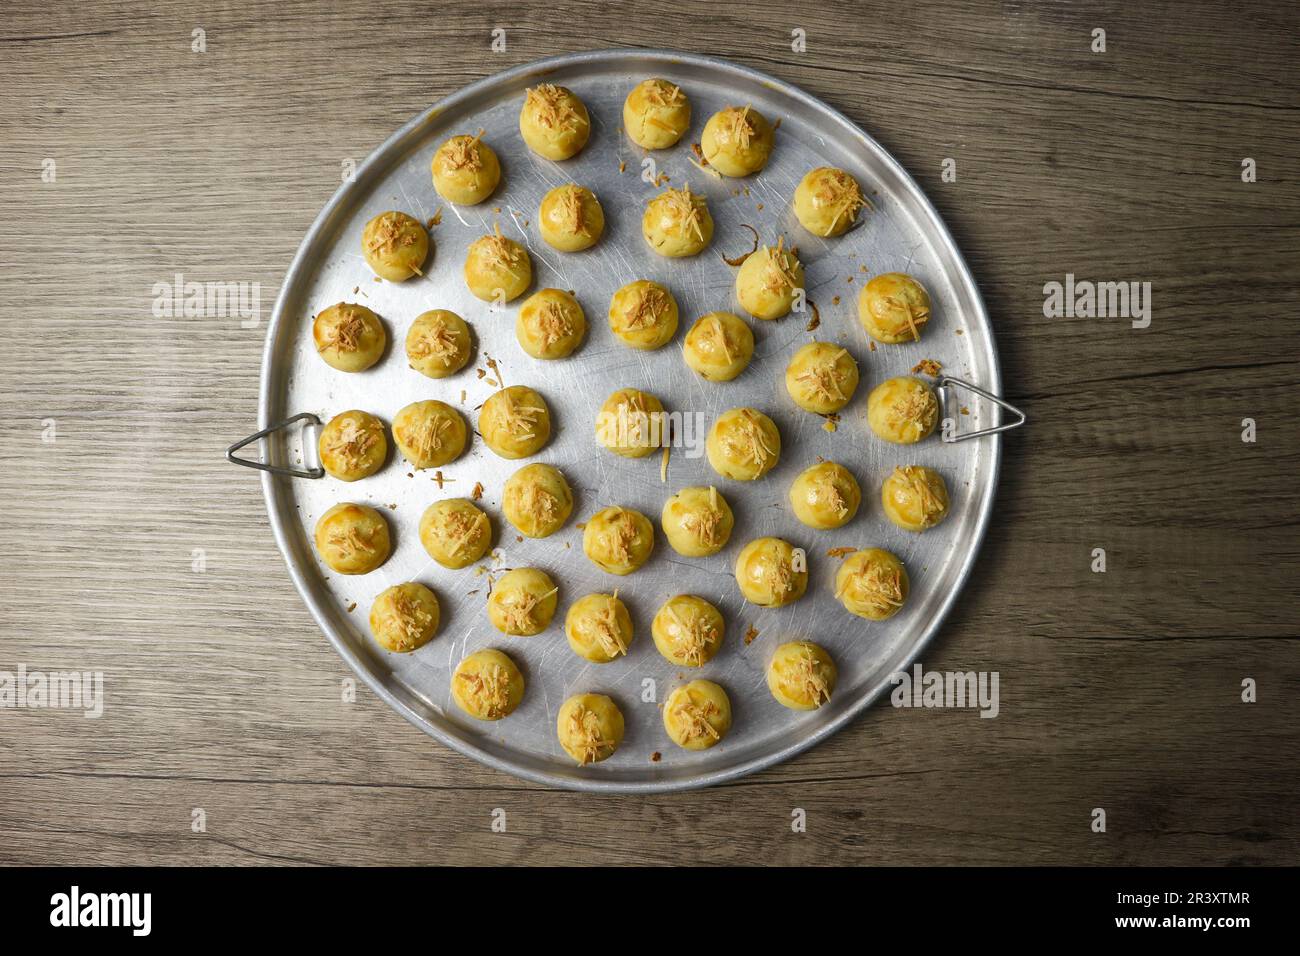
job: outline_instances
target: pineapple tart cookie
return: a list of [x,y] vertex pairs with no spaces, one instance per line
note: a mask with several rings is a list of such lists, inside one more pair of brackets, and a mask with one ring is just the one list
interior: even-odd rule
[[934,431],[939,419],[939,401],[934,391],[928,383],[914,377],[895,377],[882,382],[869,393],[867,413],[868,423],[874,433],[883,440],[898,444],[911,444],[926,438]]
[[586,693],[569,697],[560,708],[557,719],[557,736],[562,747],[580,766],[605,760],[616,751],[624,736],[624,717],[612,699],[604,695]]
[[693,595],[682,594],[671,598],[661,606],[652,621],[652,637],[659,653],[673,665],[699,667],[711,660],[722,646],[725,630],[724,620],[720,611],[710,603]]
[[789,604],[803,596],[807,587],[808,575],[805,557],[796,558],[796,549],[787,541],[774,537],[765,537],[749,542],[738,555],[735,567],[735,577],[741,593],[749,602],[761,607],[780,607]]
[[531,259],[523,246],[501,234],[499,224],[495,224],[493,233],[482,237],[470,244],[467,251],[463,271],[467,288],[478,299],[489,302],[497,301],[510,302],[525,292],[532,280]]
[[481,408],[478,423],[479,434],[490,449],[501,458],[518,459],[534,454],[546,445],[551,433],[551,418],[548,407],[540,394],[527,386],[510,386],[491,395]]
[[835,582],[835,596],[850,613],[870,620],[879,621],[890,618],[903,607],[910,589],[910,581],[905,568],[895,555],[885,550],[873,548],[854,552],[843,561],[837,572]]
[[369,617],[370,628],[377,642],[391,652],[405,653],[413,651],[429,642],[437,630],[440,618],[440,605],[434,593],[424,585],[416,582],[407,582],[387,588],[378,595],[373,603]]
[[730,700],[722,687],[711,681],[697,679],[673,690],[664,704],[663,719],[665,730],[672,741],[687,750],[700,750],[709,748],[720,742],[730,729],[732,721]]
[[383,423],[375,416],[361,410],[349,410],[334,416],[321,431],[318,443],[318,451],[321,464],[328,474],[343,481],[355,481],[373,474],[381,468],[387,458],[387,443]]
[[542,238],[552,247],[563,252],[576,252],[590,248],[601,238],[606,223],[603,210],[593,191],[575,184],[567,184],[552,189],[544,197],[539,208],[539,228]]
[[612,594],[595,593],[587,595],[572,605],[566,617],[565,630],[569,645],[576,654],[592,663],[608,663],[627,652],[633,637],[633,625],[627,609],[616,593]]
[[339,303],[321,311],[313,320],[313,338],[318,354],[331,367],[344,372],[360,372],[373,366],[382,356],[387,344],[387,336],[379,316],[365,306],[346,303]]
[[855,477],[842,465],[828,460],[810,467],[801,473],[791,485],[789,496],[794,515],[806,526],[820,530],[827,530],[841,527],[854,517],[861,503],[861,489]]
[[780,434],[772,420],[762,413],[752,408],[736,408],[725,412],[715,420],[706,438],[706,453],[710,464],[719,475],[736,480],[745,481],[757,480],[771,470],[779,460],[781,448]]
[[566,160],[577,154],[587,142],[590,134],[590,119],[586,107],[578,97],[566,88],[550,84],[542,84],[527,90],[519,119],[520,133],[528,148],[538,155],[554,161]]
[[784,248],[784,237],[780,237],[776,247],[764,246],[746,258],[737,273],[735,284],[736,295],[743,308],[754,317],[763,320],[774,320],[789,314],[797,296],[804,288],[805,278],[803,266],[793,251]]
[[488,616],[492,624],[503,633],[514,636],[533,636],[545,630],[551,623],[558,601],[558,588],[547,573],[537,568],[517,568],[509,571],[496,581],[488,600]]
[[688,187],[680,189],[669,188],[648,202],[642,220],[643,236],[653,251],[665,257],[674,258],[695,256],[708,246],[713,236],[714,225],[705,197],[691,192]]
[[389,556],[391,548],[388,524],[382,515],[370,506],[352,503],[341,503],[330,508],[320,517],[315,528],[314,541],[322,560],[334,571],[349,575],[369,573],[383,564]]
[[844,170],[831,167],[818,167],[809,171],[796,188],[793,205],[796,217],[804,228],[815,235],[826,238],[841,236],[855,224],[859,212],[867,203],[856,180]]
[[701,148],[705,161],[721,174],[731,177],[744,177],[759,171],[767,164],[774,146],[774,128],[760,113],[749,106],[742,107],[729,107],[713,115],[706,123],[701,140]]
[[534,463],[522,467],[506,480],[502,494],[502,511],[509,522],[522,534],[531,538],[545,538],[559,530],[571,515],[574,503],[571,489],[563,474],[550,464]]
[[872,278],[862,288],[858,297],[858,315],[863,327],[872,338],[885,344],[896,344],[921,340],[921,333],[931,318],[931,301],[928,293],[917,280],[903,273],[886,273]]
[[457,205],[475,205],[489,198],[501,180],[501,169],[497,155],[482,139],[483,129],[473,136],[463,135],[455,136],[442,143],[435,152],[431,164],[433,185],[441,197]]
[[466,656],[455,669],[451,682],[451,693],[456,704],[468,715],[480,720],[494,721],[506,717],[517,708],[524,695],[525,681],[519,669],[508,655],[496,649],[484,649]]
[[891,475],[886,478],[882,486],[882,507],[888,519],[899,528],[913,532],[920,532],[935,526],[947,516],[949,509],[949,499],[946,483],[938,472],[922,466],[897,466]]
[[768,666],[767,675],[768,686],[774,698],[785,707],[796,710],[813,710],[829,702],[837,680],[837,668],[832,658],[823,648],[807,640],[782,644],[777,648]]
[[696,486],[681,489],[665,502],[661,515],[661,525],[670,546],[678,553],[687,557],[702,557],[716,554],[727,544],[734,526],[734,515],[727,501],[713,486],[703,487]]
[[465,420],[458,411],[446,403],[435,400],[413,402],[399,410],[394,417],[392,427],[395,442],[403,455],[415,469],[440,467],[453,461],[463,453],[467,445],[468,430]]
[[708,381],[729,381],[737,377],[751,361],[755,346],[753,332],[744,320],[730,312],[713,312],[700,317],[686,334],[683,344],[683,357],[689,368]]
[[587,521],[583,536],[583,549],[587,557],[600,568],[612,574],[623,576],[634,572],[648,560],[654,548],[654,536],[652,523],[639,511],[613,506],[601,510]]
[[582,307],[572,295],[559,289],[545,288],[533,294],[522,305],[516,318],[516,337],[525,352],[536,359],[553,360],[567,357],[578,347],[586,334],[586,320]]
[[624,344],[636,349],[651,350],[659,348],[672,339],[676,332],[679,320],[678,304],[667,288],[651,280],[637,280],[620,288],[611,299],[608,316],[611,332]]
[[668,439],[664,407],[659,399],[652,394],[634,388],[623,388],[615,391],[606,399],[597,415],[595,433],[597,442],[622,457],[633,458],[646,457],[662,447]]
[[463,498],[452,498],[435,502],[424,511],[419,524],[420,541],[428,554],[440,565],[453,570],[462,569],[482,558],[492,544],[491,523],[487,515],[470,500]]
[[419,221],[404,213],[389,211],[376,216],[367,223],[362,232],[362,249],[365,260],[375,274],[384,279],[394,282],[400,282],[424,273],[420,270],[429,255],[431,244],[427,231]]
[[666,149],[676,144],[690,127],[691,107],[687,97],[680,87],[664,79],[653,78],[642,81],[628,95],[623,106],[623,123],[628,136],[637,145],[649,150]]
[[851,400],[859,382],[859,374],[856,362],[846,349],[831,343],[810,341],[796,352],[786,369],[785,384],[788,394],[799,407],[814,413],[825,415],[840,411]]
[[469,326],[458,314],[447,310],[435,309],[422,313],[416,317],[407,333],[405,348],[410,367],[428,377],[438,379],[450,376],[461,370],[469,362],[472,347]]

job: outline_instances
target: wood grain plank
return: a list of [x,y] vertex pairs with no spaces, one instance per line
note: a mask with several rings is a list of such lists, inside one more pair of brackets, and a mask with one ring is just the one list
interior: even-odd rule
[[[188,0],[145,11],[94,0],[59,9],[27,1],[7,4],[0,32],[7,81],[0,95],[0,294],[10,306],[6,372],[0,378],[0,484],[15,548],[0,549],[0,667],[103,670],[109,701],[99,721],[68,712],[0,710],[0,862],[215,863],[1295,863],[1300,832],[1292,812],[1300,650],[1296,481],[1300,452],[1291,398],[1300,378],[1294,332],[1300,200],[1296,179],[1296,11],[1282,4],[1243,12],[1211,3],[998,3],[672,5],[654,10],[563,0],[538,9],[492,0],[473,9],[356,11],[310,0],[206,7]],[[609,46],[673,46],[730,57],[794,82],[836,106],[892,150],[924,187],[966,251],[995,320],[1007,394],[1030,412],[1030,427],[1008,437],[996,517],[969,588],[924,661],[929,668],[1000,671],[1001,715],[876,707],[830,741],[780,767],[707,792],[626,799],[555,793],[481,767],[433,743],[361,688],[355,704],[340,700],[345,671],[292,589],[270,534],[256,480],[221,461],[222,448],[253,425],[263,329],[228,319],[157,318],[149,312],[154,283],[172,278],[259,282],[267,313],[286,266],[348,159],[359,161],[413,114],[471,81],[544,55]],[[1152,283],[1152,326],[1043,316],[1043,284],[1066,276]],[[507,29],[507,52],[489,52],[490,29]],[[1108,52],[1088,51],[1093,27],[1107,29]],[[1244,677],[1259,682],[1259,703],[1240,702]],[[189,52],[194,27],[207,30],[208,53]],[[1090,832],[1090,812],[1107,809],[1108,833]],[[1094,547],[1107,549],[1107,573],[1088,570]],[[808,811],[808,833],[790,832],[793,808]],[[1258,183],[1240,181],[1242,158],[1257,160]],[[1240,441],[1243,417],[1259,422],[1255,444]],[[190,831],[192,808],[207,811],[207,833]],[[807,31],[808,52],[791,52],[794,28]],[[58,162],[56,183],[40,181],[45,157]],[[489,830],[496,807],[507,811],[507,833]],[[946,157],[957,159],[957,182],[939,177]],[[53,418],[58,441],[42,442],[43,420]]]

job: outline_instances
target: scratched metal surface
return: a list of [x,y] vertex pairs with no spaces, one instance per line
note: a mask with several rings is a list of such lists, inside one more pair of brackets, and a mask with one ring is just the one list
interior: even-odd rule
[[[376,151],[322,211],[290,268],[267,337],[260,408],[263,426],[304,410],[327,418],[350,407],[368,410],[386,421],[410,401],[437,397],[463,410],[472,427],[492,387],[474,373],[488,356],[497,359],[506,384],[528,384],[543,393],[555,416],[555,436],[535,460],[558,465],[575,490],[575,514],[551,539],[519,541],[499,510],[502,482],[523,463],[500,460],[478,441],[442,473],[452,481],[441,491],[428,472],[415,472],[394,452],[380,473],[354,484],[263,476],[272,525],[298,588],[334,647],[391,706],[434,737],[481,761],[529,779],[576,789],[642,791],[677,789],[727,780],[786,758],[832,733],[888,688],[888,674],[909,665],[940,623],[965,580],[989,517],[997,471],[998,437],[946,444],[936,436],[904,449],[871,436],[865,422],[866,394],[875,383],[933,357],[949,372],[998,392],[1000,384],[990,327],[974,282],[945,228],[913,182],[880,146],[828,106],[771,77],[717,59],[660,52],[609,51],[562,57],[515,69],[468,87],[416,119]],[[753,405],[773,417],[783,437],[781,462],[767,477],[750,484],[724,480],[686,449],[675,449],[663,484],[658,456],[625,461],[594,444],[593,417],[608,392],[625,385],[648,389],[674,411],[703,413],[706,424],[727,407]],[[754,225],[767,243],[783,232],[799,249],[822,326],[810,334],[806,315],[752,324],[758,342],[753,364],[732,383],[706,383],[684,365],[679,347],[686,328],[704,311],[740,309],[733,292],[734,270],[721,260],[751,246],[742,222]],[[488,577],[441,568],[424,553],[416,532],[422,510],[441,497],[466,496],[481,481],[501,556],[488,567],[539,566],[561,586],[561,602],[550,629],[532,638],[505,637],[487,623]],[[650,252],[639,232],[643,206],[659,190],[639,178],[644,153],[621,134],[621,102],[636,81],[660,75],[681,84],[693,102],[692,130],[675,149],[651,154],[672,183],[706,194],[717,227],[712,247],[692,260],[666,260]],[[470,296],[460,275],[466,246],[498,222],[533,255],[536,287],[574,289],[588,317],[588,339],[570,359],[547,363],[527,357],[513,337],[517,301],[498,310]],[[862,384],[835,434],[792,404],[783,388],[784,366],[795,349],[815,337],[847,346],[861,365]],[[934,297],[934,316],[921,343],[870,350],[854,311],[864,265],[874,274],[898,269],[916,274]],[[780,125],[770,166],[748,180],[714,179],[687,161],[709,114],[731,104],[750,104]],[[911,599],[893,620],[874,624],[846,614],[830,593],[838,546],[884,546],[904,559],[912,578]],[[395,549],[386,564],[369,575],[345,578],[328,570],[315,555],[310,536],[319,514],[340,500],[371,503],[389,518]],[[570,87],[584,99],[594,122],[591,139],[579,157],[559,165],[529,154],[518,134],[517,117],[524,89],[544,79]],[[795,185],[808,168],[827,164],[847,168],[860,180],[876,205],[863,227],[828,243],[802,231],[788,206]],[[523,705],[503,722],[481,723],[462,715],[449,698],[449,675],[463,655],[485,646],[503,649],[519,662],[528,683]],[[747,540],[776,534],[807,550],[811,575],[807,596],[784,609],[759,609],[742,600],[730,569]],[[662,502],[678,487],[713,483],[727,496],[738,519],[729,545],[715,557],[691,560],[672,552],[657,525]],[[442,208],[425,277],[399,284],[375,282],[359,251],[362,224],[379,212],[397,208],[425,221]],[[648,630],[660,602],[685,591],[719,605],[727,621],[726,644],[714,660],[698,670],[675,668],[657,654]],[[338,300],[365,303],[384,318],[391,343],[383,360],[368,372],[348,375],[325,366],[311,346],[311,317]],[[431,187],[428,161],[443,138],[481,128],[503,162],[503,185],[486,204],[461,210],[443,203]],[[443,625],[434,641],[410,655],[391,655],[372,641],[366,621],[372,598],[389,585],[411,579],[429,584],[443,604]],[[795,638],[815,639],[833,653],[841,675],[833,700],[814,714],[789,711],[770,698],[763,674],[775,645]],[[682,322],[674,342],[650,354],[623,347],[609,332],[605,313],[613,290],[638,277],[667,284],[680,303]],[[730,736],[709,751],[686,753],[666,739],[658,705],[680,681],[697,677],[718,681],[730,694],[735,718]],[[611,503],[639,509],[656,523],[656,552],[643,568],[624,579],[605,574],[584,558],[578,522]],[[794,519],[786,497],[792,479],[820,455],[847,465],[863,485],[864,507],[844,529],[815,533]],[[628,734],[617,754],[603,763],[579,769],[560,749],[555,734],[556,709],[570,693],[609,693],[625,713]],[[563,617],[574,599],[616,587],[629,608],[637,631],[628,657],[600,666],[573,655],[563,634]],[[896,464],[935,466],[949,483],[953,506],[948,521],[919,537],[897,530],[881,515],[879,484]],[[472,325],[478,352],[462,374],[435,382],[408,368],[402,344],[412,318],[432,307],[454,310]],[[593,250],[560,254],[539,240],[536,211],[544,191],[568,180],[593,188],[606,211],[606,236]],[[263,456],[281,464],[302,459],[300,435],[268,439]],[[971,414],[956,417],[963,431],[995,424],[995,409],[963,398]],[[655,701],[643,700],[646,679],[655,681]]]

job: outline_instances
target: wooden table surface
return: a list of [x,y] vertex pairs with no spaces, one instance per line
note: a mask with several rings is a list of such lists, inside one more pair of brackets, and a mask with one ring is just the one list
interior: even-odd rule
[[[410,7],[397,14],[326,2],[169,3],[158,13],[100,0],[55,4],[17,0],[0,11],[0,291],[9,305],[0,410],[9,546],[0,550],[0,671],[103,671],[107,707],[98,721],[71,710],[0,709],[0,863],[399,863],[1300,863],[1297,751],[1297,380],[1297,17],[1291,4],[995,2],[643,5],[629,10],[587,0]],[[728,57],[797,84],[844,111],[896,155],[936,203],[970,261],[994,320],[1008,397],[1028,410],[1030,425],[1009,436],[994,522],[975,575],[924,662],[930,669],[999,671],[1001,715],[875,707],[827,743],[781,766],[708,791],[645,798],[554,792],[481,767],[424,736],[361,686],[354,704],[341,701],[347,670],[308,616],[276,550],[254,474],[222,462],[223,447],[253,429],[265,317],[298,242],[340,181],[340,172],[441,96],[499,70],[558,52],[621,46],[671,46]],[[1135,330],[1127,319],[1045,318],[1044,283],[1077,279],[1151,282],[1151,326]],[[260,282],[264,321],[153,316],[153,286],[179,273],[189,280]],[[794,808],[807,811],[807,832],[791,832]],[[1094,548],[1106,549],[1106,573],[1091,571]],[[792,51],[792,30],[806,31],[807,52]],[[489,49],[495,28],[506,30],[506,51]],[[1093,831],[1094,807],[1106,810],[1106,832]]]

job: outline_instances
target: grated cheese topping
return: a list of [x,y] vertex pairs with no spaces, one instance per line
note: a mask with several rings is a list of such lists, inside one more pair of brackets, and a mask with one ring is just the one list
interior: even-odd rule
[[591,635],[597,645],[610,657],[626,655],[628,648],[617,618],[617,592],[606,602],[604,608],[589,619]]
[[846,596],[855,603],[883,608],[888,607],[901,608],[903,604],[901,574],[898,570],[879,561],[872,561],[855,574],[848,575],[837,596],[842,598]]
[[518,278],[520,274],[515,268],[522,260],[522,252],[516,244],[501,234],[499,222],[494,227],[494,233],[483,237],[475,243],[477,255],[483,268],[495,272],[506,272]]
[[416,233],[409,228],[405,218],[393,211],[381,217],[367,245],[367,250],[373,253],[382,252],[386,254],[391,253],[401,246],[413,246],[417,240]]
[[479,541],[485,528],[487,519],[485,513],[479,512],[472,515],[463,510],[454,509],[443,512],[441,532],[450,555],[457,556]]
[[445,367],[451,367],[460,351],[459,341],[455,333],[440,318],[425,327],[422,333],[411,345],[409,351],[411,356],[417,359],[434,358],[442,362]]
[[925,307],[914,308],[908,295],[901,296],[886,296],[883,301],[895,313],[901,312],[903,317],[913,336],[914,341],[920,341],[920,327],[925,325],[930,317],[930,310]]
[[792,290],[800,286],[794,272],[800,265],[796,256],[790,251],[783,249],[784,236],[778,238],[777,247],[763,247],[767,257],[762,272],[762,282],[765,288],[775,293],[781,293],[787,288]]
[[609,754],[606,749],[612,745],[603,738],[599,716],[593,711],[585,707],[577,706],[569,714],[567,729],[567,736],[571,747],[578,752],[579,763],[583,765],[596,761]]
[[549,347],[571,335],[573,331],[572,325],[568,317],[568,311],[564,303],[546,300],[532,316],[532,323],[537,336],[545,346]]
[[861,208],[871,205],[862,195],[855,179],[841,169],[831,169],[820,177],[812,195],[816,205],[823,208],[829,208],[834,211],[834,215],[827,229],[828,233],[834,231],[841,219],[853,220]]
[[567,90],[552,84],[543,84],[527,90],[525,107],[532,112],[538,124],[553,130],[565,129],[576,130],[581,122],[581,117],[573,105],[571,94]]
[[542,487],[539,481],[531,481],[526,483],[512,486],[511,491],[512,506],[520,512],[532,518],[534,528],[544,525],[554,520],[560,509],[560,502],[556,497]]
[[681,189],[668,188],[657,198],[673,221],[676,231],[684,235],[688,230],[693,231],[698,239],[704,241],[701,214],[707,203],[703,196],[692,193],[688,186]]
[[564,189],[559,198],[561,210],[568,221],[569,231],[575,234],[590,234],[585,219],[585,199],[582,189],[575,185],[570,185]]
[[[542,603],[558,592],[558,586],[543,595],[537,595],[523,588],[517,589],[510,594],[502,596],[498,602],[498,606],[509,629],[515,631],[526,631],[533,626],[533,614]],[[509,597],[515,599],[507,603]]]
[[358,351],[360,344],[360,340],[366,329],[366,323],[362,315],[350,308],[344,308],[338,313],[338,318],[328,330],[318,348],[319,353],[332,348],[338,353]]
[[451,170],[464,169],[471,172],[477,171],[482,168],[482,160],[478,146],[485,131],[480,129],[475,136],[457,136],[450,140],[445,148],[442,158],[445,166]]
[[372,541],[373,531],[370,536],[365,534],[354,524],[349,524],[345,527],[336,526],[331,530],[327,539],[328,544],[336,549],[342,558],[347,559],[360,553],[375,554],[377,550]]
[[790,662],[789,670],[782,677],[782,684],[809,699],[811,703],[818,706],[830,700],[829,681],[825,678],[823,662],[810,651],[804,649],[795,660]]
[[706,651],[718,640],[716,627],[702,613],[692,608],[684,618],[675,603],[671,602],[664,606],[664,612],[669,621],[665,631],[678,657],[690,664],[698,666],[704,663]]
[[356,468],[364,464],[367,456],[379,441],[379,433],[370,423],[359,423],[356,419],[349,418],[344,421],[325,446],[325,452],[340,459],[346,468]]
[[760,468],[777,455],[771,446],[760,422],[756,420],[748,410],[744,410],[741,417],[734,420],[730,428],[722,439],[722,445],[730,459],[751,464]]
[[403,430],[400,436],[403,443],[407,446],[421,459],[430,458],[443,447],[445,433],[451,429],[452,422],[443,416],[435,416],[426,419],[417,424]]
[[846,500],[836,480],[836,474],[830,469],[819,474],[814,484],[814,488],[820,500],[824,502],[837,513],[840,518],[846,517],[849,511]]
[[657,414],[649,409],[646,394],[635,389],[628,389],[623,391],[610,416],[606,419],[608,443],[617,444],[621,438],[626,440],[620,447],[629,448],[642,448],[651,446],[652,432],[656,430],[651,417]]
[[652,327],[660,322],[660,313],[666,313],[668,305],[667,297],[662,289],[652,287],[641,289],[637,301],[624,313],[624,324],[627,329],[636,329]]
[[698,508],[687,513],[682,520],[683,527],[702,544],[711,546],[719,542],[722,522],[722,516],[716,505],[716,491],[713,508]]
[[638,537],[638,531],[634,514],[616,508],[616,514],[609,519],[606,527],[600,534],[598,539],[603,550],[612,559],[611,563],[626,565],[632,563],[631,547]]
[[667,81],[656,79],[646,83],[644,89],[648,100],[656,106],[666,108],[675,105],[683,96],[681,88]]
[[465,670],[457,673],[456,678],[467,685],[462,694],[469,700],[485,715],[491,719],[498,719],[505,716],[508,711],[510,694],[510,674],[499,664],[494,663],[474,671]]
[[731,351],[729,339],[724,325],[721,319],[715,315],[712,322],[712,327],[715,333],[715,337],[728,363],[734,362],[734,357]]
[[928,391],[913,391],[909,391],[890,407],[890,424],[899,428],[909,425],[915,425],[928,432],[934,426],[938,413],[938,406],[933,394]]
[[391,594],[389,606],[388,622],[411,642],[420,639],[432,623],[433,618],[431,613],[422,602],[412,599],[407,592],[399,588]]
[[895,467],[894,478],[900,481],[908,492],[916,497],[924,518],[927,524],[944,511],[944,505],[927,479],[927,473],[918,466]]
[[758,570],[760,578],[767,586],[775,598],[779,598],[794,591],[796,587],[793,569],[790,562],[776,554],[756,556],[754,560],[759,566]]
[[733,142],[742,150],[750,148],[752,138],[758,133],[748,114],[751,108],[747,104],[743,109],[738,107],[730,107],[724,112],[720,122],[717,139],[721,142]]
[[677,696],[671,712],[672,719],[677,723],[682,741],[687,742],[707,736],[711,737],[716,741],[721,739],[721,735],[708,719],[722,711],[712,700],[706,699],[698,702],[693,699],[691,691],[685,690]]
[[839,353],[828,361],[811,365],[796,376],[795,380],[806,384],[815,394],[829,400],[848,401],[841,386],[838,363],[840,357],[848,353],[842,348]]
[[539,421],[546,409],[517,402],[509,392],[502,392],[503,404],[500,413],[502,420],[511,436],[520,439],[531,439],[537,437],[533,429]]

